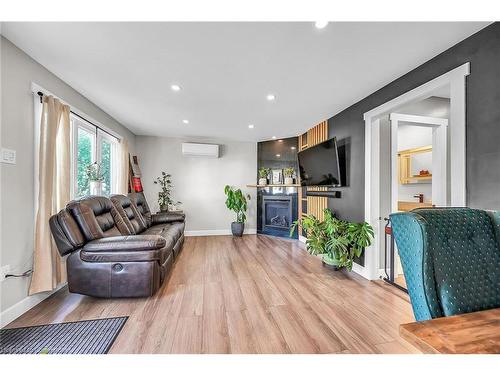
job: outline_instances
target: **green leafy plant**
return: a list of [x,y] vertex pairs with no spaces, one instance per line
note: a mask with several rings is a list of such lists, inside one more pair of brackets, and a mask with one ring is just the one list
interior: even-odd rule
[[105,177],[102,168],[101,164],[97,162],[93,162],[95,163],[88,164],[85,168],[85,172],[86,176],[89,181],[94,181],[101,182],[103,181]]
[[299,225],[306,231],[307,235],[306,245],[309,252],[313,255],[318,255],[322,254],[325,263],[333,265],[339,268],[345,268],[352,271],[353,262],[355,258],[361,256],[363,249],[371,245],[374,237],[373,229],[371,225],[365,222],[361,223],[355,223],[337,219],[329,209],[324,209],[324,219],[322,222],[313,215],[307,215],[293,223],[290,232],[291,237]]
[[228,209],[233,210],[236,214],[236,222],[240,223],[244,223],[246,220],[247,200],[250,200],[250,195],[246,194],[246,196],[240,189],[236,189],[226,184],[224,191],[227,197],[225,203]]
[[258,172],[259,178],[267,178],[270,172],[270,168],[259,168]]
[[162,171],[160,176],[153,180],[154,184],[160,185],[161,190],[158,194],[158,202],[161,210],[163,211],[168,210],[168,206],[173,204],[177,205],[183,203],[179,201],[174,201],[171,197],[173,187],[171,179],[171,175],[166,173],[167,172]]
[[295,172],[295,169],[293,167],[283,168],[283,173],[284,177],[288,178],[292,178]]

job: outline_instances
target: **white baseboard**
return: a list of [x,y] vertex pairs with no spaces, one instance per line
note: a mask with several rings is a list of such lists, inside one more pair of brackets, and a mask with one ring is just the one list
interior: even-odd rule
[[65,283],[59,286],[51,292],[47,292],[39,293],[34,295],[28,296],[19,302],[3,311],[0,314],[0,328],[2,328],[13,321],[32,308],[59,290],[67,284]]
[[[185,231],[184,234],[186,237],[205,236],[215,236],[228,235],[232,235],[232,233],[230,229],[223,229],[219,230],[205,230],[189,231]],[[244,234],[256,234],[257,232],[255,228],[244,229]]]

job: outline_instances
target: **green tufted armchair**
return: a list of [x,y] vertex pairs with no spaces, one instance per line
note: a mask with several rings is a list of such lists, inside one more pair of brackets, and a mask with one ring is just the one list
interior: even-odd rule
[[402,213],[390,214],[392,229],[399,253],[415,317],[418,321],[500,307],[500,213],[468,208],[424,208]]

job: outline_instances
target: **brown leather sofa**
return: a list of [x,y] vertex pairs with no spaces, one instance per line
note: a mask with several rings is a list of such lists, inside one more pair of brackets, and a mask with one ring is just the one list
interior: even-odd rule
[[[110,198],[99,196],[90,196],[68,203],[65,209],[50,218],[50,228],[61,256],[69,255],[67,259],[68,286],[70,292],[105,298],[124,297],[140,297],[153,295],[159,288],[171,270],[175,259],[181,251],[184,238],[184,215],[174,214],[152,215],[143,194],[139,193],[129,196],[115,195]],[[140,208],[134,203],[140,201]]]

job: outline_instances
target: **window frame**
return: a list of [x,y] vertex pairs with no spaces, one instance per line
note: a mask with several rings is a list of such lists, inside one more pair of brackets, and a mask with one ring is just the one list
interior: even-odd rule
[[[102,140],[109,142],[111,146],[110,171],[116,171],[119,139],[96,126],[91,123],[77,114],[71,113],[70,114],[72,150],[71,161],[72,166],[71,177],[71,198],[73,199],[78,198],[77,184],[78,158],[78,130],[81,129],[93,136],[91,163],[97,162],[102,163]],[[115,173],[111,173],[110,180],[110,194],[116,193],[117,189],[118,179]]]

